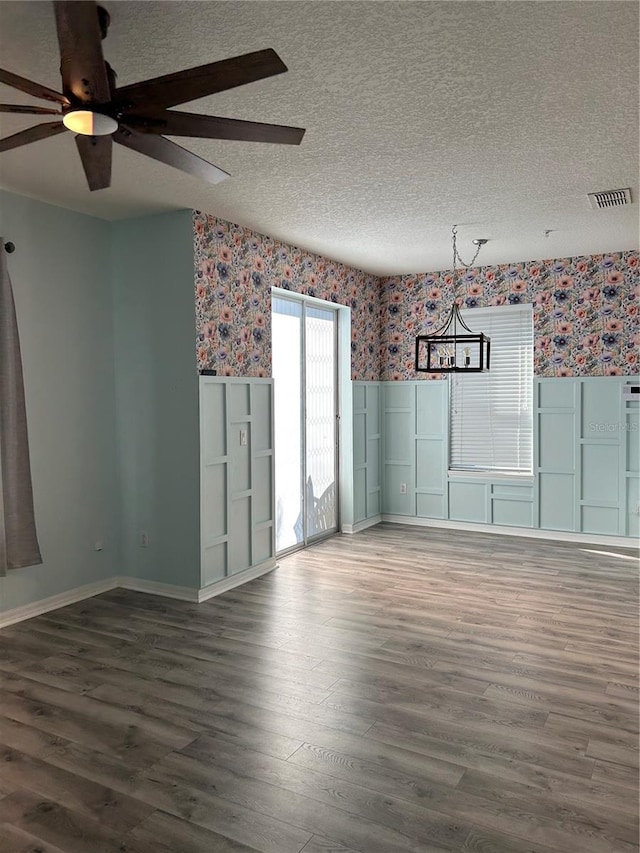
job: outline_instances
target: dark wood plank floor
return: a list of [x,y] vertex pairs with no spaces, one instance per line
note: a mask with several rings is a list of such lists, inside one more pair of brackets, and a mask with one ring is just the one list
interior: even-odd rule
[[338,537],[282,561],[278,571],[199,606],[120,589],[5,629],[0,634],[0,847],[3,853],[318,853],[628,853],[638,850],[638,567],[630,552],[529,540],[381,525],[354,537]]

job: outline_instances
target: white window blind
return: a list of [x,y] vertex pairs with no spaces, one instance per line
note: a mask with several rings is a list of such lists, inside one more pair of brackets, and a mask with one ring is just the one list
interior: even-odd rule
[[491,340],[490,368],[487,372],[466,375],[459,373],[450,376],[450,470],[484,470],[509,473],[532,473],[533,417],[532,413],[533,373],[533,322],[531,304],[472,309],[461,312],[464,320],[474,332],[484,332]]

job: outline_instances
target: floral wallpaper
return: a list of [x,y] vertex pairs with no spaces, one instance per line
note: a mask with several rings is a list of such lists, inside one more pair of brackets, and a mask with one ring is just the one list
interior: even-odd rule
[[376,277],[198,211],[194,213],[194,251],[196,302],[197,369],[216,369],[219,375],[240,376],[271,376],[271,287],[275,286],[351,307],[352,330],[351,347],[352,379],[357,380],[378,380],[380,373],[380,280]]
[[[432,332],[445,322],[454,294],[452,271],[406,275],[382,279],[197,211],[194,216],[197,358],[198,369],[215,368],[220,375],[271,376],[271,286],[275,286],[352,307],[351,363],[353,380],[444,379],[442,374],[414,373],[415,336]],[[534,372],[539,376],[637,375],[640,343],[640,257],[637,250],[608,254],[480,267],[458,271],[457,300],[462,309],[517,303],[532,303],[534,322]]]
[[[539,376],[585,376],[637,374],[640,337],[638,318],[640,311],[640,261],[638,251],[481,267],[458,271],[457,301],[462,309],[520,303],[532,303],[534,323],[534,373]],[[381,284],[381,380],[432,379],[446,378],[441,374],[416,374],[414,368],[414,348],[416,334],[429,334],[445,322],[453,297],[453,278],[452,271],[407,275],[385,279]]]

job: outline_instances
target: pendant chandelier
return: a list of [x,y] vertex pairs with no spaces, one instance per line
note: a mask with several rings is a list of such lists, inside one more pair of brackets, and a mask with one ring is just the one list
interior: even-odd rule
[[468,264],[463,261],[458,252],[456,240],[457,234],[457,226],[452,227],[453,261],[453,303],[445,324],[430,335],[421,335],[416,338],[415,365],[416,372],[440,373],[471,372],[482,372],[489,369],[490,357],[490,339],[482,333],[474,333],[466,324],[462,318],[456,301],[457,289],[456,262],[467,269],[474,265],[482,246],[488,242],[486,239],[476,239],[472,241],[477,248],[474,256]]

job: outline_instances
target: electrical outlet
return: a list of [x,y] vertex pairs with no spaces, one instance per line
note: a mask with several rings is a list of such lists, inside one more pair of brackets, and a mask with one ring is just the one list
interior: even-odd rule
[[639,516],[640,516],[640,503],[638,503],[636,507],[636,515]]
[[401,483],[400,486],[400,494],[405,495],[407,494],[407,484],[405,483]]
[[96,552],[101,551],[103,550],[104,546],[103,542],[101,539],[97,539],[95,543],[94,549]]
[[148,547],[149,543],[149,538],[147,530],[141,530],[139,533],[139,543],[140,547]]
[[240,446],[247,446],[247,429],[240,429]]

